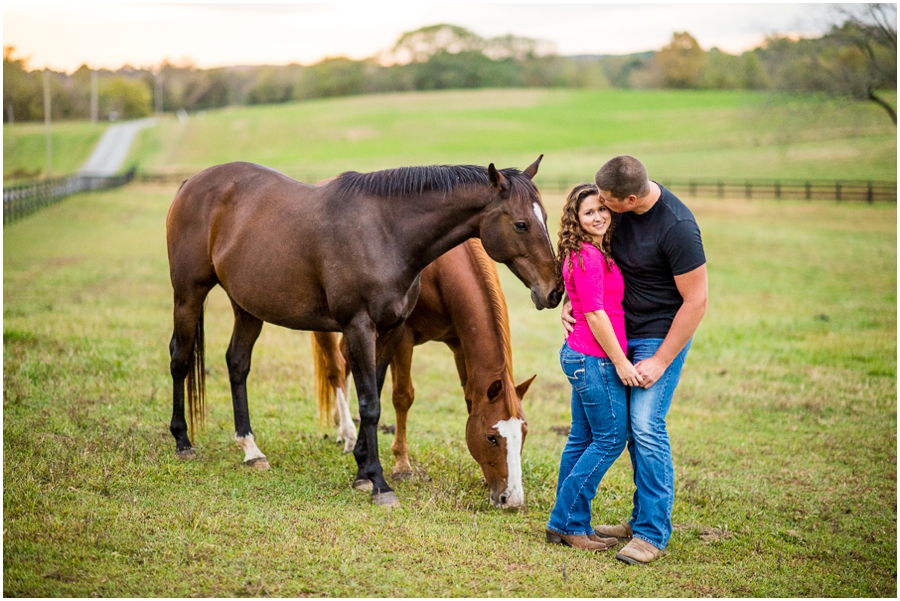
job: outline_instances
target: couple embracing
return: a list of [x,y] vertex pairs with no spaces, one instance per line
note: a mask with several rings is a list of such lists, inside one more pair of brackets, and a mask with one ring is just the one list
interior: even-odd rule
[[[572,386],[572,427],[561,458],[556,500],[546,529],[547,541],[590,551],[604,551],[616,545],[619,538],[631,538],[615,557],[630,564],[646,564],[658,558],[671,536],[674,493],[673,461],[665,421],[694,332],[705,312],[707,300],[706,262],[699,229],[691,211],[672,193],[649,179],[645,168],[636,158],[622,155],[609,160],[596,174],[595,183],[576,186],[566,200],[559,233],[558,258],[569,301],[563,306],[562,321],[569,335],[559,354],[562,367]],[[591,528],[591,502],[605,473],[627,445],[634,473],[635,488],[631,518],[623,524]]]

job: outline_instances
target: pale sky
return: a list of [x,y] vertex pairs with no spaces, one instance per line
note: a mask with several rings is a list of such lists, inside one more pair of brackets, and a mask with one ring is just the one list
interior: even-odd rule
[[233,3],[59,3],[33,2],[3,2],[3,46],[16,46],[17,56],[28,57],[28,69],[48,67],[70,73],[85,63],[91,68],[152,67],[166,60],[176,63],[190,62],[201,68],[234,65],[281,65],[291,63],[312,64],[330,55],[361,59],[391,48],[402,33],[438,23],[458,24],[485,38],[509,34],[552,42],[559,54],[624,54],[662,48],[676,31],[688,31],[706,50],[714,46],[733,54],[758,46],[768,35],[816,36],[827,30],[834,17],[834,5],[811,3],[644,3],[535,3],[357,2],[245,4]]

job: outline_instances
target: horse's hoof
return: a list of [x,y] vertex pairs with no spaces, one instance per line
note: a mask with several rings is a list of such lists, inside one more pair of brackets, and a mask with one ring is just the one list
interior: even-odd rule
[[394,471],[391,475],[394,480],[401,481],[407,481],[411,479],[412,475],[412,471]]
[[265,457],[259,457],[244,462],[245,466],[259,470],[267,470],[271,467]]
[[359,478],[353,482],[352,487],[356,490],[369,492],[373,489],[373,485],[370,479],[363,478]]
[[182,449],[176,452],[178,459],[185,461],[194,460],[197,456],[193,448]]
[[372,494],[371,499],[372,503],[380,506],[393,507],[400,507],[401,505],[397,495],[392,491],[388,492]]

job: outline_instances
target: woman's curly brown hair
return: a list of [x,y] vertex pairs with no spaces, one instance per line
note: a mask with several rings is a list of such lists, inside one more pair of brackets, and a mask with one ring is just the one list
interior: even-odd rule
[[[564,206],[559,228],[557,253],[558,267],[557,274],[559,283],[562,284],[562,277],[564,261],[568,258],[570,271],[574,266],[572,259],[573,251],[576,256],[584,242],[590,242],[595,245],[605,258],[607,269],[611,269],[613,262],[611,255],[611,237],[614,230],[612,220],[599,245],[582,229],[578,215],[581,204],[586,198],[600,194],[596,185],[587,183],[577,185],[569,192]],[[579,254],[579,267],[583,268],[583,262]]]

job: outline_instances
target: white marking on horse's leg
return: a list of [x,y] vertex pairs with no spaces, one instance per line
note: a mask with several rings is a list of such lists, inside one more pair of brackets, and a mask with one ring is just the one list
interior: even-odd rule
[[505,438],[507,451],[507,463],[508,471],[506,495],[507,497],[505,507],[520,507],[524,502],[524,493],[522,479],[522,462],[521,453],[523,438],[523,420],[518,418],[510,418],[512,419],[499,421],[495,426],[499,434]]
[[244,450],[245,454],[244,462],[246,463],[255,459],[265,459],[266,457],[258,448],[256,444],[255,445],[254,435],[251,433],[246,436],[242,437],[236,434],[235,439],[238,445]]
[[344,441],[344,447],[343,452],[346,453],[352,451],[356,443],[357,439],[355,427],[350,413],[348,400],[342,389],[338,388],[336,395],[336,410],[339,416],[338,435],[338,441]]
[[550,238],[547,228],[540,206],[535,202],[533,205],[533,210],[536,216],[537,220],[541,225],[546,234],[548,243],[552,251],[553,247],[552,241]]

